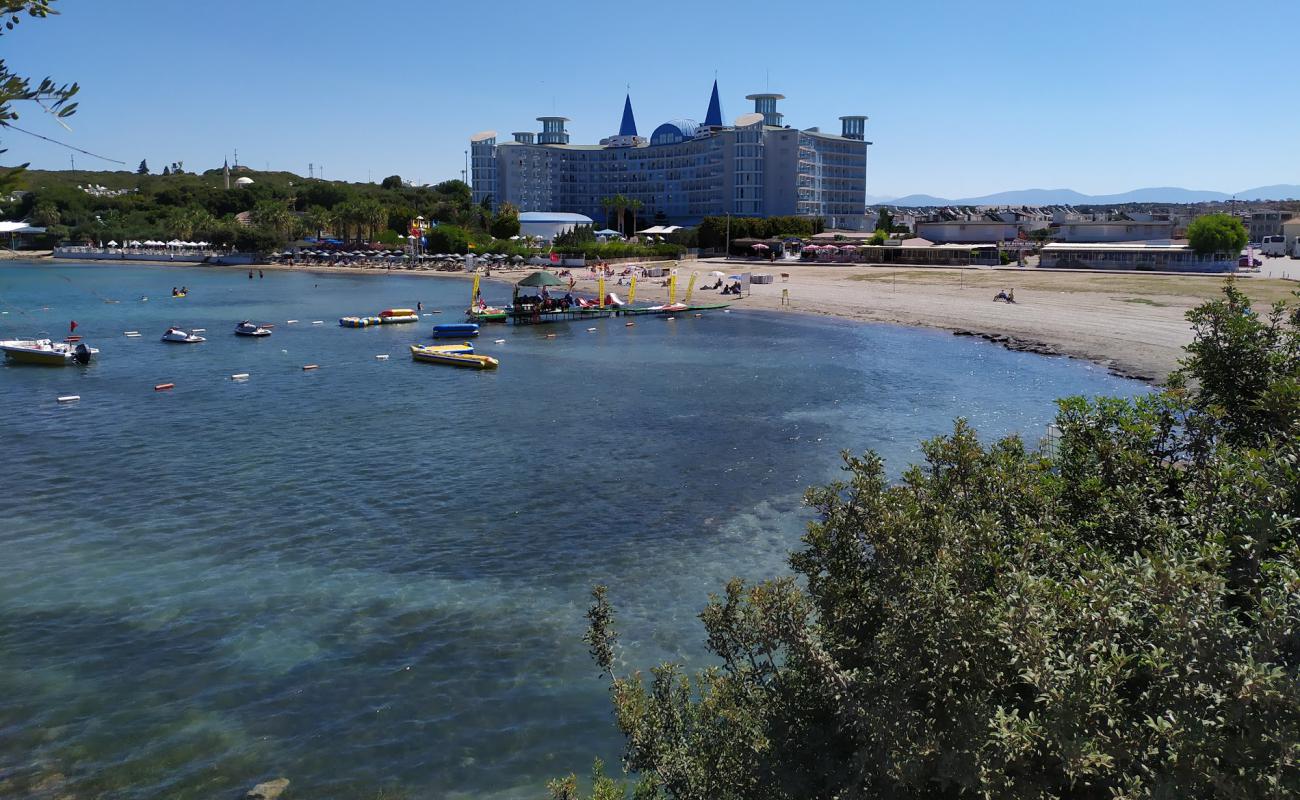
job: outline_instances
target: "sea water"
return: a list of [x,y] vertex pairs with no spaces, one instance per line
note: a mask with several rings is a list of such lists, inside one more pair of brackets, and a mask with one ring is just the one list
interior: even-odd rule
[[[918,455],[919,440],[950,431],[953,419],[965,415],[987,439],[1016,432],[1035,444],[1054,414],[1053,399],[1072,394],[1133,395],[1146,389],[1079,361],[1023,354],[939,332],[750,312],[685,314],[527,327],[486,324],[475,348],[500,359],[499,371],[479,372],[411,362],[408,343],[428,343],[432,324],[462,321],[470,285],[449,278],[269,272],[261,279],[235,269],[56,264],[0,266],[0,338],[67,335],[70,321],[100,354],[88,367],[4,366],[0,377],[0,796],[25,796],[34,783],[51,796],[210,799],[283,774],[304,797],[373,798],[380,788],[409,797],[538,797],[546,779],[589,769],[593,756],[616,765],[622,748],[605,687],[581,640],[591,586],[610,584],[628,669],[670,660],[696,667],[707,662],[698,611],[730,576],[779,576],[810,515],[800,502],[804,488],[838,477],[841,450],[881,452],[895,476]],[[344,330],[336,318],[418,304],[428,313],[416,324]],[[164,344],[158,339],[169,325],[207,329],[202,345]],[[236,337],[232,327],[243,318],[276,326],[267,339]],[[508,302],[508,286],[484,284],[488,302]]]

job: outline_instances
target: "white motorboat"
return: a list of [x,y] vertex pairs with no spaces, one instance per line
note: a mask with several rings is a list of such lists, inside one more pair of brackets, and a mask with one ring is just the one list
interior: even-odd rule
[[54,342],[48,339],[14,340],[0,341],[0,348],[8,359],[16,362],[46,365],[88,364],[99,351],[95,348],[91,348],[79,341],[71,342]]
[[205,337],[200,336],[174,327],[168,329],[161,338],[162,342],[179,343],[198,343],[206,341]]
[[237,335],[250,336],[269,336],[272,332],[270,329],[251,322],[252,321],[245,320],[236,325],[235,332]]

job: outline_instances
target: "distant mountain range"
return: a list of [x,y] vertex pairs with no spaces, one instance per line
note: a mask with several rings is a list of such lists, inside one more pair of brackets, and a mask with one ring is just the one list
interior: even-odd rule
[[[921,194],[914,194],[896,198],[868,197],[868,204],[886,204],[898,206],[940,206],[1023,205],[1034,206],[1057,205],[1096,205],[1134,203],[1190,203],[1232,200],[1233,194],[1204,190],[1190,190],[1177,187],[1148,187],[1112,195],[1088,195],[1069,189],[1024,189],[966,198],[944,198]],[[1248,189],[1234,193],[1237,200],[1283,200],[1300,198],[1300,185],[1279,184]]]

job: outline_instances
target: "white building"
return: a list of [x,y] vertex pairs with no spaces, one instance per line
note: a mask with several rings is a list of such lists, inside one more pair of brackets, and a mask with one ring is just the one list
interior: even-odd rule
[[1021,231],[1028,233],[1033,230],[1047,228],[1050,224],[1045,220],[1028,220],[1017,222],[1009,222],[981,219],[923,222],[917,222],[915,226],[916,236],[937,244],[956,243],[992,243],[1017,239]]
[[1188,244],[1137,242],[1104,243],[1091,242],[1087,243],[1054,243],[1045,245],[1041,251],[1040,268],[1060,268],[1183,272],[1231,272],[1237,270],[1238,254],[1220,253],[1207,256],[1198,255]]
[[523,212],[519,214],[520,228],[520,235],[538,237],[550,241],[560,234],[570,231],[579,226],[590,226],[594,222],[591,218],[581,214],[562,212]]
[[1057,242],[1076,243],[1089,243],[1160,241],[1170,241],[1173,237],[1174,223],[1169,221],[1147,221],[1119,220],[1117,221],[1075,221],[1062,223],[1053,237]]

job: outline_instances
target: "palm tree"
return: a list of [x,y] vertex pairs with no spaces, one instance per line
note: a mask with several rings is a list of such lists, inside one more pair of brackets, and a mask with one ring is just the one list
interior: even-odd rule
[[377,238],[379,229],[386,224],[388,217],[387,209],[377,201],[373,200],[365,201],[364,208],[366,222],[369,228],[370,240],[373,241]]
[[288,228],[291,216],[285,203],[275,200],[264,200],[258,202],[254,208],[252,214],[253,220],[257,225],[279,233],[284,233]]
[[614,205],[614,197],[603,197],[600,202],[606,214],[605,223],[608,228],[610,218]]
[[636,221],[638,212],[644,207],[644,203],[638,199],[632,198],[627,201],[627,205],[632,214],[632,233],[636,232],[637,225]]
[[611,198],[611,203],[616,212],[617,218],[617,228],[620,233],[625,233],[623,225],[624,215],[624,211],[629,207],[629,199],[620,193]]
[[322,206],[317,205],[309,208],[304,216],[304,220],[307,226],[307,231],[317,238],[320,238],[325,230],[330,229],[334,222],[334,218],[330,211]]

